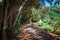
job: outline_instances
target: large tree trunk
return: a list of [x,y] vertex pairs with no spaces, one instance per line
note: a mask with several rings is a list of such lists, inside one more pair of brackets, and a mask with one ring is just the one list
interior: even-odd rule
[[2,19],[3,7],[3,2],[1,2],[0,5],[0,39],[2,39]]

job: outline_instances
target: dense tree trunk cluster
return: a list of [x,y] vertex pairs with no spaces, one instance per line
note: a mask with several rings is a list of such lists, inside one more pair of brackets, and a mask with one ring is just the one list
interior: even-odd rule
[[[33,2],[34,5],[34,0],[2,0],[3,4],[2,2],[3,7],[2,10],[3,14],[2,12],[2,18],[1,16],[2,20],[1,18],[1,24],[0,22],[1,26],[0,29],[1,27],[1,34],[2,34],[1,38],[2,36],[1,40],[9,40],[7,38],[10,36],[10,31],[11,33],[12,34],[14,33],[11,32],[15,27],[16,29],[16,23],[18,19],[19,21],[20,13],[20,12],[24,7],[21,6],[25,6],[27,8],[30,4],[31,6]],[[22,7],[22,9],[20,8]],[[23,17],[25,17],[24,15]],[[28,19],[29,21],[29,18]],[[26,20],[27,20],[27,19],[26,18]],[[4,34],[4,35],[3,36],[3,34]]]

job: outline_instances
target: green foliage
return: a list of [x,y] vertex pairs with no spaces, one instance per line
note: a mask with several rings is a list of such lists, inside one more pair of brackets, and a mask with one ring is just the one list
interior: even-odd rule
[[60,35],[60,31],[57,31],[54,33]]
[[1,0],[0,0],[1,3],[3,1]]
[[48,32],[52,32],[51,28],[44,28],[44,30]]
[[40,9],[32,8],[31,11],[32,9],[32,13],[33,17],[32,15],[32,21],[35,22],[36,22],[40,19],[42,19],[40,18],[44,15],[43,14]]
[[25,23],[29,23],[30,21],[29,21],[31,18],[31,22],[32,21],[35,22],[39,20],[40,16],[38,13],[38,10],[36,9],[38,9],[40,5],[39,0],[31,0],[33,1],[29,0],[24,7],[22,11],[21,24]]
[[[52,6],[49,11],[46,11],[48,8],[46,7],[42,9],[42,11],[39,11],[42,12],[42,15],[40,15],[41,17],[36,23],[37,23],[38,26],[48,32],[54,32],[55,33],[57,30],[60,30],[60,14],[59,13],[60,12],[60,7],[59,6]],[[47,14],[45,14],[46,12]],[[41,13],[38,13],[41,14]],[[58,11],[59,11],[59,12]],[[44,15],[44,16],[43,16]],[[48,26],[47,26],[48,25]]]
[[53,6],[52,8],[51,6],[51,11],[53,11],[57,13],[58,15],[60,12],[60,6]]
[[42,10],[43,13],[49,13],[50,9],[49,7],[44,7]]

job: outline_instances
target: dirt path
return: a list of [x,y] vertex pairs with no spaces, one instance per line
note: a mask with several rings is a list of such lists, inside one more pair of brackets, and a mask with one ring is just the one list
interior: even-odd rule
[[16,38],[15,36],[16,40],[60,40],[60,36],[58,36],[54,34],[45,32],[45,31],[39,28],[33,23],[31,24],[24,25],[21,27],[21,31],[20,34],[16,35],[18,36]]
[[58,40],[60,40],[60,35],[55,34],[51,33],[48,34],[50,35]]

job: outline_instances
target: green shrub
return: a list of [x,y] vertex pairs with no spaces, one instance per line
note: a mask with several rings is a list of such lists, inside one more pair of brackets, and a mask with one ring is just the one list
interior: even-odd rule
[[48,32],[52,32],[51,28],[44,28],[44,30]]
[[54,33],[60,35],[60,31],[57,31]]

